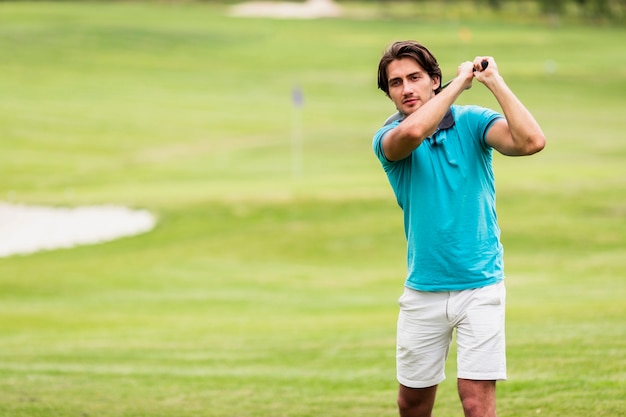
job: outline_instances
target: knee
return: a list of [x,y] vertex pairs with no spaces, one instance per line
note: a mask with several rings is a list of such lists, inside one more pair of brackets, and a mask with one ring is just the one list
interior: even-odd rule
[[462,405],[464,412],[465,416],[470,417],[495,417],[495,404],[489,401],[487,401],[478,397],[467,397],[462,399]]
[[495,381],[479,381],[459,380],[459,392],[465,416],[470,417],[495,417]]
[[481,402],[477,398],[473,397],[468,397],[470,398],[465,398],[461,401],[465,416],[473,417],[476,416],[481,416],[482,410],[481,411],[482,406]]
[[433,387],[425,389],[411,389],[403,387],[402,386],[398,395],[397,403],[400,416],[407,416],[430,417],[433,406],[436,387]]
[[411,409],[417,405],[417,402],[412,400],[406,396],[399,392],[397,402],[398,408],[401,413],[403,416],[402,411],[406,411]]

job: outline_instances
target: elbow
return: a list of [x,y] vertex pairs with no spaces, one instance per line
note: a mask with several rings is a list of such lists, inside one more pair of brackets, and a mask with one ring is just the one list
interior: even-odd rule
[[529,155],[537,153],[544,149],[546,144],[546,140],[544,135],[542,134],[544,133],[540,133],[536,135],[535,135],[529,139],[528,152]]
[[383,142],[383,148],[386,158],[390,161],[397,161],[405,158],[411,154],[423,141],[423,137],[420,128],[404,129],[397,127],[396,129],[392,130]]
[[419,125],[414,125],[405,128],[402,132],[402,136],[406,142],[410,142],[415,144],[419,144],[433,132],[429,132],[425,126]]
[[546,142],[545,138],[542,134],[526,137],[513,140],[514,145],[509,148],[497,148],[500,152],[506,155],[513,156],[527,156],[535,154],[539,152],[544,149]]
[[539,152],[544,149],[546,142],[544,134],[540,132],[526,137],[522,140],[520,139],[517,143],[519,144],[513,154],[519,156],[532,155]]

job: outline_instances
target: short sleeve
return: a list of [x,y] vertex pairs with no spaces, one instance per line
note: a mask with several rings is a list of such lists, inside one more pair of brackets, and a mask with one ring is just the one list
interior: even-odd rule
[[391,165],[393,162],[387,159],[382,146],[383,139],[385,135],[399,124],[399,120],[388,125],[384,126],[377,131],[373,138],[372,145],[373,150],[376,156],[383,166]]

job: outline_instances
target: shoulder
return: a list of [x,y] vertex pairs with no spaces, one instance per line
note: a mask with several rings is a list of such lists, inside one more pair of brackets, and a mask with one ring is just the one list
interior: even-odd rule
[[496,111],[491,109],[475,105],[469,105],[461,106],[453,105],[452,109],[455,121],[455,126],[459,131],[470,136],[487,148],[489,148],[486,139],[486,135],[493,125],[497,120],[504,119],[502,115]]
[[386,134],[394,128],[400,123],[400,120],[396,120],[389,123],[387,123],[376,132],[373,138],[372,143],[372,147],[375,153],[378,158],[383,164],[392,162],[387,160],[382,147],[382,142]]
[[487,108],[475,105],[453,105],[451,109],[456,121],[458,119],[478,121],[483,120],[487,120],[496,117],[502,117],[499,113],[494,110]]

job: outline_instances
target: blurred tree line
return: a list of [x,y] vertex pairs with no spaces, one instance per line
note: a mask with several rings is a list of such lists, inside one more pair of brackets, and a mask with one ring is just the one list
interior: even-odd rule
[[[487,7],[496,12],[508,9],[512,9],[521,14],[525,14],[531,11],[537,11],[553,17],[574,17],[597,22],[613,22],[621,25],[626,23],[626,0],[274,0],[272,1],[313,2],[318,1],[322,2],[349,3],[379,3],[383,5],[390,3],[410,3],[414,5],[425,4],[443,4],[448,6],[473,4],[482,7]],[[174,2],[213,2],[229,4],[233,4],[257,0],[159,0]],[[0,3],[14,1],[33,1],[31,0],[0,0]],[[125,1],[123,0],[99,0],[103,2],[110,1]],[[148,2],[153,0],[144,0]]]
[[[543,12],[558,14],[564,13],[567,7],[575,7],[588,17],[616,17],[623,14],[626,8],[626,0],[537,0]],[[501,0],[485,0],[492,8],[496,9],[500,8],[505,1]]]
[[[622,22],[626,21],[626,0],[358,0],[357,1],[386,3],[395,2],[402,2],[418,4],[421,3],[443,3],[447,5],[474,3],[476,6],[487,7],[497,12],[504,9],[514,9],[520,11],[536,10],[542,13],[556,17],[561,16],[574,16],[588,20]],[[334,0],[340,4],[343,0]],[[345,0],[347,2],[352,0]]]

